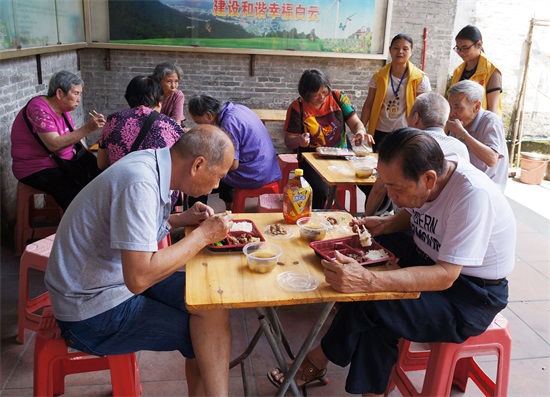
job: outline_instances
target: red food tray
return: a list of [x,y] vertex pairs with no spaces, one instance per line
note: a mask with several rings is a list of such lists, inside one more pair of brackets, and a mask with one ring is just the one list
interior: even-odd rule
[[352,254],[364,256],[368,251],[373,250],[384,249],[389,256],[382,258],[369,261],[358,262],[364,266],[373,266],[389,260],[394,260],[395,256],[389,251],[373,240],[371,246],[367,247],[362,247],[360,243],[358,234],[345,237],[311,242],[309,245],[315,252],[319,256],[327,260],[333,260],[335,257],[335,250],[345,255],[349,255]]
[[[232,236],[236,237],[245,234],[248,236],[259,237],[260,241],[265,241],[264,237],[256,226],[253,221],[245,219],[238,220],[234,220],[232,224],[237,225],[240,223],[250,223],[252,226],[252,232],[238,231],[230,231],[227,236]],[[223,245],[219,246],[214,245],[210,244],[205,247],[212,252],[220,252],[241,251],[246,244],[229,244],[227,237],[221,241]]]

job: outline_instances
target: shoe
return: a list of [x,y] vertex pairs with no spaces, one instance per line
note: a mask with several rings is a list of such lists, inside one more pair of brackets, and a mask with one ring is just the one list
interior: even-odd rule
[[[311,362],[307,356],[306,356],[303,362],[297,372],[295,378],[298,387],[303,388],[307,385],[315,381],[320,381],[323,385],[327,385],[329,381],[325,376],[328,368],[319,369]],[[282,374],[284,372],[278,367],[276,367],[269,371],[268,370],[267,376],[270,382],[276,387],[280,387],[282,383],[282,379],[276,380],[272,374],[273,371],[277,371]],[[300,380],[304,382],[303,384],[299,384]]]

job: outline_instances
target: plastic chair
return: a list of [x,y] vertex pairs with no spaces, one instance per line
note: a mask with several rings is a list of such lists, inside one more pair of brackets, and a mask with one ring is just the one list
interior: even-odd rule
[[[50,306],[50,300],[49,293],[45,292],[35,297],[31,298],[29,288],[29,269],[33,269],[45,272],[55,236],[55,234],[46,238],[27,245],[20,261],[18,312],[18,334],[16,338],[17,343],[25,344],[25,329],[36,331],[43,316],[37,312],[46,306]],[[158,243],[158,249],[166,248],[171,245],[171,238],[169,233]]]
[[274,193],[279,195],[279,187],[278,182],[273,182],[259,188],[253,189],[235,189],[233,203],[233,207],[232,211],[235,213],[243,213],[244,211],[246,198],[253,197],[258,197],[263,194]]
[[279,190],[281,193],[288,182],[290,172],[298,168],[298,162],[296,154],[281,154],[277,156],[277,157],[280,168],[282,174],[282,178],[279,182]]
[[25,329],[29,329],[35,331],[37,330],[42,316],[36,312],[50,304],[49,292],[45,292],[35,297],[31,298],[29,288],[29,270],[33,269],[45,272],[50,253],[55,235],[52,235],[46,238],[27,245],[20,260],[19,287],[18,312],[18,333],[16,341],[22,344],[25,344]]
[[283,194],[263,194],[259,196],[259,213],[271,213],[282,212],[283,205],[282,204],[283,198]]
[[[403,339],[399,342],[399,356],[398,361],[392,370],[386,394],[396,385],[403,396],[450,396],[451,385],[457,387],[460,391],[465,392],[468,379],[472,379],[485,396],[493,396],[506,397],[508,389],[512,339],[510,333],[508,321],[500,313],[485,332],[475,337],[471,337],[461,344],[451,343],[431,343],[431,350],[415,351],[410,350],[411,342]],[[496,382],[487,376],[475,361],[475,356],[497,355],[497,369]],[[422,391],[418,392],[407,375],[406,371],[416,371],[419,370],[426,370]]]
[[[345,207],[346,199],[346,193],[349,192],[350,202],[350,206],[349,211],[353,213],[353,212],[357,212],[357,187],[354,185],[337,185],[337,194],[338,200],[343,207]],[[332,209],[338,209],[338,205],[334,204]]]
[[[14,254],[17,256],[21,255],[28,240],[37,240],[56,233],[57,226],[63,214],[63,210],[59,206],[52,197],[39,190],[33,188],[18,181],[17,192],[17,209],[14,241],[15,239],[15,250]],[[44,208],[35,208],[35,195],[44,195]]]
[[66,375],[110,369],[113,396],[140,396],[142,390],[137,362],[135,353],[100,357],[77,351],[69,352],[64,340],[60,337],[60,330],[49,305],[44,310],[36,338],[34,353],[34,396],[50,396],[64,394],[64,379]]

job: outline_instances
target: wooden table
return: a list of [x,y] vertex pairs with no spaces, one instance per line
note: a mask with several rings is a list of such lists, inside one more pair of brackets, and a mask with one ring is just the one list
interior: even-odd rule
[[[305,152],[301,155],[321,177],[324,182],[329,186],[329,193],[327,200],[326,208],[330,210],[335,202],[339,209],[345,210],[338,201],[336,191],[338,185],[373,185],[377,179],[374,174],[368,178],[360,178],[356,177],[352,163],[344,158],[337,158],[321,156],[315,152]],[[377,154],[372,155],[377,157]]]
[[262,109],[252,109],[264,124],[267,122],[285,122],[287,110]]
[[[321,313],[309,333],[293,363],[286,373],[285,380],[276,395],[283,395],[290,386],[295,395],[300,395],[293,380],[300,365],[329,314],[335,302],[418,298],[419,292],[387,292],[346,294],[335,291],[325,282],[321,260],[300,236],[297,225],[284,225],[289,230],[295,232],[295,237],[288,239],[278,239],[263,232],[265,226],[283,221],[282,214],[276,213],[248,213],[235,215],[235,219],[248,219],[254,222],[266,239],[281,246],[283,253],[279,261],[281,265],[276,267],[271,273],[263,274],[253,273],[247,266],[246,258],[241,252],[225,253],[212,253],[205,248],[186,264],[186,303],[189,310],[247,308],[256,308],[262,329],[266,336],[281,368],[285,371],[287,367],[285,360],[275,338],[279,336],[272,330],[280,327],[277,318],[274,323],[258,308],[278,306],[317,303],[325,303]],[[294,271],[306,273],[316,278],[319,282],[319,287],[313,291],[303,292],[287,291],[280,287],[276,280],[277,276],[286,271]],[[348,224],[352,216],[348,212],[314,213],[314,216],[334,216],[340,224],[328,233],[326,239],[353,234]],[[377,271],[383,271],[397,268],[396,263],[386,263],[381,266],[370,268]],[[276,316],[274,309],[268,313]],[[260,338],[255,336],[255,342]]]

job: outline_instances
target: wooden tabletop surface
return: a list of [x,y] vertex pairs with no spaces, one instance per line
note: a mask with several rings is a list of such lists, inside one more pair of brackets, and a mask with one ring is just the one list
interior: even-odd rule
[[322,156],[315,152],[305,152],[301,154],[304,158],[329,186],[340,185],[373,185],[377,178],[373,175],[368,178],[358,178],[356,177],[352,162],[343,157],[339,158]]
[[260,119],[264,122],[285,122],[287,110],[264,109],[252,109]]
[[[420,293],[389,292],[350,294],[339,293],[331,288],[324,280],[323,269],[320,258],[299,235],[298,226],[285,224],[281,213],[247,213],[245,214],[235,214],[235,219],[247,219],[252,221],[262,233],[266,240],[282,246],[283,253],[279,260],[280,264],[270,273],[264,274],[254,273],[248,268],[246,258],[242,252],[212,253],[205,248],[186,264],[187,281],[186,286],[186,303],[189,310],[207,309],[263,307],[325,302],[417,298]],[[287,291],[278,285],[276,276],[287,271],[302,272],[315,277],[320,283],[318,288],[312,291],[304,292]],[[344,212],[332,212],[328,213],[315,213],[315,216],[334,216],[340,224],[327,233],[327,239],[353,234],[348,225],[351,218],[351,214]],[[278,239],[263,232],[266,225],[282,222],[288,230],[295,233],[294,237],[287,239]],[[388,263],[371,269],[381,271],[397,268],[396,264]]]

